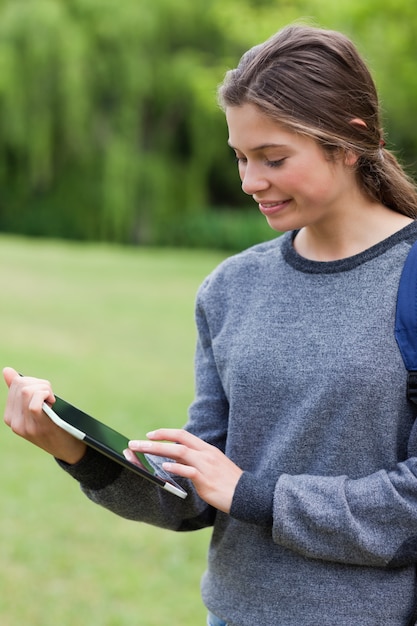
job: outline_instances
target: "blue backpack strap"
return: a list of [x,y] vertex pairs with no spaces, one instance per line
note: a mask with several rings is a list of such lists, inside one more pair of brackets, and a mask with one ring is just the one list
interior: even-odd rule
[[405,262],[399,284],[397,302],[395,328],[395,336],[404,361],[405,366],[408,371],[407,392],[407,396],[409,400],[417,404],[417,242],[415,242],[410,251]]
[[[399,284],[397,300],[395,327],[395,335],[405,366],[408,371],[407,388],[407,399],[417,405],[417,241],[411,248],[405,262]],[[415,597],[414,608],[407,622],[407,626],[415,626],[417,623],[417,587],[415,593]]]

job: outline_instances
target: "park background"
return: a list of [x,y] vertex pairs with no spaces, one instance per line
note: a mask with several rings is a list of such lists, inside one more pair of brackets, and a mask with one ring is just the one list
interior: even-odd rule
[[[273,235],[251,201],[241,191],[233,155],[228,147],[224,117],[216,102],[216,86],[248,47],[267,38],[283,25],[299,20],[327,28],[335,28],[351,36],[369,64],[381,95],[387,147],[395,151],[412,176],[416,176],[417,130],[414,120],[417,108],[417,5],[411,0],[309,0],[4,0],[0,0],[0,225],[1,349],[2,365],[12,365],[21,372],[51,379],[56,393],[135,438],[160,425],[182,426],[193,394],[194,297],[201,280],[226,256]],[[55,466],[55,461],[3,428],[0,440],[3,506],[0,522],[0,623],[4,626],[79,626],[197,626],[206,620],[199,596],[199,581],[204,568],[210,531],[180,535],[124,520],[94,506],[79,494],[79,486]],[[4,405],[7,389],[1,387],[0,398]]]

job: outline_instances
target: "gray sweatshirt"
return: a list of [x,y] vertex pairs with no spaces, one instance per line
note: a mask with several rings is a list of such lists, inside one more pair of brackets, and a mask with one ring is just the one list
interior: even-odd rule
[[296,255],[290,233],[226,259],[204,282],[198,292],[196,307],[198,334],[195,365],[196,393],[185,428],[224,451],[244,472],[235,492],[231,513],[227,516],[206,505],[187,481],[182,482],[190,494],[184,502],[90,450],[78,465],[66,467],[90,499],[125,517],[180,531],[214,525],[207,570],[202,579],[202,596],[208,608],[232,626],[404,626],[413,605],[417,551],[417,437],[412,406],[406,400],[406,371],[394,337],[394,320],[399,277],[410,246],[417,238],[416,222],[359,255],[334,262],[313,262]]

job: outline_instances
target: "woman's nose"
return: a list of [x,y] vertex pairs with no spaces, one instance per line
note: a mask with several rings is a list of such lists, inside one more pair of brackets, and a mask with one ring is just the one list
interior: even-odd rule
[[241,173],[242,189],[245,193],[249,195],[253,195],[268,188],[269,186],[269,181],[256,165],[245,164],[247,165],[242,169]]

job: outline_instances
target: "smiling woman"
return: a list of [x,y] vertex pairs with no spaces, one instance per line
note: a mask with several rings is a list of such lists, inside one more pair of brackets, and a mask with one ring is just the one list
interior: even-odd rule
[[20,377],[8,367],[4,372],[9,391],[5,421],[17,433],[59,457],[61,466],[80,483],[86,496],[119,515],[179,532],[214,526],[207,567],[201,586],[210,625],[263,626],[374,626],[378,624],[402,625],[415,623],[415,565],[417,549],[417,425],[405,392],[406,372],[394,335],[396,297],[402,266],[417,235],[417,191],[390,152],[383,147],[376,90],[370,74],[350,40],[339,33],[292,25],[244,55],[236,69],[228,72],[219,93],[229,128],[229,142],[236,154],[243,190],[252,196],[272,228],[286,231],[282,236],[253,247],[222,262],[202,283],[196,299],[197,343],[195,361],[195,395],[185,429],[159,428],[128,443],[131,450],[163,457],[164,467],[189,494],[185,500],[172,496],[90,449],[81,449],[49,424],[42,412],[42,401],[55,401],[49,382]]
[[290,27],[261,46],[256,46],[243,56],[237,68],[228,72],[219,92],[219,99],[226,113],[229,129],[229,144],[235,149],[244,192],[253,196],[272,228],[279,231],[309,227],[295,237],[294,245],[298,251],[312,260],[331,260],[359,253],[408,223],[395,212],[413,219],[416,215],[416,194],[414,184],[406,175],[390,151],[385,149],[376,88],[366,66],[351,42],[340,33],[295,27]]
[[345,214],[348,219],[354,218],[353,212],[364,213],[368,205],[375,209],[376,204],[364,194],[357,183],[354,165],[358,158],[352,151],[330,159],[317,141],[308,136],[293,132],[264,114],[255,104],[244,104],[239,106],[226,107],[226,116],[229,129],[229,144],[235,148],[243,191],[252,196],[259,205],[259,209],[266,217],[270,226],[279,232],[297,229],[320,222],[324,225],[330,221],[333,228],[336,214],[341,217]]

